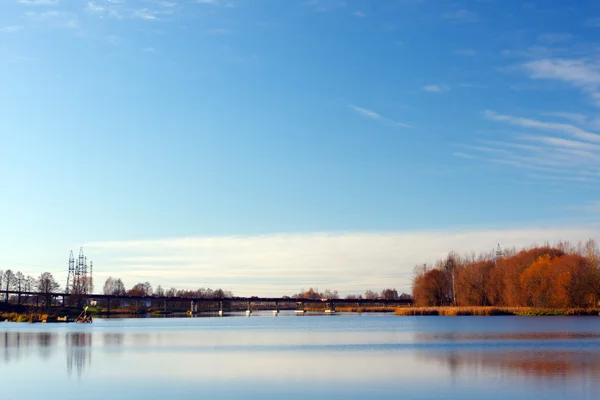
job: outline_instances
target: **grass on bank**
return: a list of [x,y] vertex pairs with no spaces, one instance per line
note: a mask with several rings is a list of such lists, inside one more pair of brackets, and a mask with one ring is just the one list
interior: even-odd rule
[[398,316],[576,316],[600,315],[600,309],[596,308],[573,308],[557,309],[543,308],[521,307],[455,307],[448,306],[444,307],[413,307],[399,308],[395,310],[394,314]]

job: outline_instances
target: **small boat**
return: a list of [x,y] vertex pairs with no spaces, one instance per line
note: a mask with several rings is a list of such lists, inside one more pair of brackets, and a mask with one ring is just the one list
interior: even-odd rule
[[92,323],[92,319],[91,315],[87,315],[87,312],[88,306],[86,306],[79,316],[75,319],[75,322],[80,323]]

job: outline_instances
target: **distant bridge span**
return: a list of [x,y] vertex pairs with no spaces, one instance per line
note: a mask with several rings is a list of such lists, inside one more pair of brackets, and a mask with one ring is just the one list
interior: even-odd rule
[[39,298],[62,298],[64,304],[66,299],[72,297],[76,297],[81,300],[103,300],[107,301],[107,307],[110,311],[110,303],[112,300],[139,301],[153,301],[164,302],[166,310],[168,302],[190,302],[190,311],[194,313],[198,312],[198,305],[204,303],[219,303],[219,313],[223,313],[223,303],[247,303],[247,313],[252,313],[252,304],[263,303],[270,303],[274,305],[274,312],[279,312],[279,304],[286,304],[295,303],[298,311],[304,312],[304,304],[326,304],[327,308],[326,311],[335,312],[335,306],[344,304],[351,305],[380,305],[387,306],[400,305],[412,306],[413,301],[412,298],[393,299],[317,299],[282,297],[215,297],[211,298],[205,297],[173,296],[141,295],[143,296],[118,295],[96,294],[48,293],[30,292],[9,290],[0,290],[0,295],[13,295]]

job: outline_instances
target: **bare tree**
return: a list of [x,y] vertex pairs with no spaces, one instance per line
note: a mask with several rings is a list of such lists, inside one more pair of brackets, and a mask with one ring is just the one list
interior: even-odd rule
[[390,289],[392,288],[388,289],[384,289],[381,293],[382,300],[383,299],[388,300],[394,300],[398,299],[398,293],[396,289]]
[[[9,269],[4,272],[3,280],[4,280],[3,284],[6,291],[12,290],[14,288],[15,276],[11,269]],[[9,297],[8,293],[6,293],[5,302],[8,303]]]
[[365,299],[370,300],[374,300],[378,299],[379,295],[377,292],[371,290],[367,290],[365,293]]
[[43,295],[44,294],[46,307],[49,307],[51,303],[52,293],[59,291],[60,285],[56,281],[51,273],[47,272],[43,272],[40,276],[37,283],[38,292]]
[[126,292],[125,286],[120,278],[114,278],[109,276],[106,280],[103,287],[103,293],[106,295],[124,295]]

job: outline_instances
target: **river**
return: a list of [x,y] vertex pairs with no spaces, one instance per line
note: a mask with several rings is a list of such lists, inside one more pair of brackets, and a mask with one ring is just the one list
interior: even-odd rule
[[30,324],[0,323],[0,399],[183,399],[200,398],[223,399],[499,399],[600,399],[600,317],[397,317],[390,315],[370,315],[294,316],[283,314],[278,317],[267,316],[208,318],[95,319],[93,324]]

